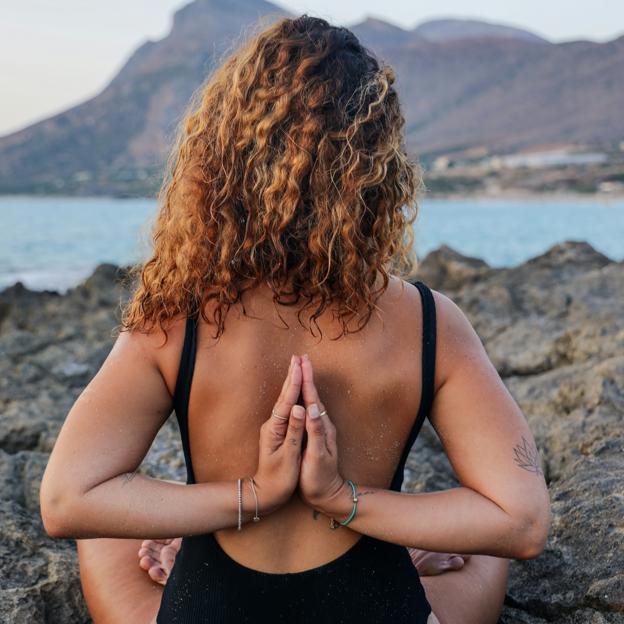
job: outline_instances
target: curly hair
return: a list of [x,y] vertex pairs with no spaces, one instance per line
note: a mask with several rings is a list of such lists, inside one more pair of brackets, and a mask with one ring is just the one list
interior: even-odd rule
[[[182,121],[159,196],[159,211],[153,227],[153,256],[133,271],[141,276],[122,314],[122,330],[146,329],[157,324],[166,334],[165,324],[176,316],[200,313],[205,321],[216,326],[215,339],[222,335],[228,309],[241,300],[243,292],[265,283],[271,288],[274,303],[300,306],[297,319],[308,308],[310,325],[329,307],[340,320],[343,335],[350,333],[349,320],[358,318],[357,332],[368,322],[378,299],[389,285],[389,272],[411,275],[415,268],[412,225],[418,211],[416,199],[422,183],[418,164],[411,161],[404,147],[402,131],[405,122],[393,84],[396,76],[390,67],[376,60],[351,31],[305,14],[295,19],[283,18],[258,33],[228,56],[194,95],[198,98]],[[210,316],[205,308],[212,299]]]

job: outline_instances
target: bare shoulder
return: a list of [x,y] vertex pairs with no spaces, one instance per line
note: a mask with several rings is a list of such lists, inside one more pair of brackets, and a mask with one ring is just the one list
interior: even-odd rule
[[173,394],[183,344],[186,325],[185,318],[181,315],[168,321],[164,327],[156,326],[144,329],[123,330],[119,332],[111,353],[109,357],[142,361],[145,365],[156,369],[162,377],[170,393]]
[[[438,315],[442,315],[461,324],[469,323],[464,313],[454,301],[446,295],[425,283],[428,288],[433,294]],[[407,291],[416,297],[420,297],[417,287],[411,282],[391,274],[388,291],[392,294],[396,294]]]
[[456,367],[476,358],[489,360],[484,348],[483,343],[466,314],[450,297],[436,290],[432,290],[436,305],[438,350],[437,354],[439,363],[445,374],[449,374]]
[[[396,275],[390,274],[387,294],[391,299],[399,298],[405,296],[412,297],[420,300],[420,292],[415,284],[417,280],[409,281]],[[450,299],[430,286],[429,284],[421,280],[433,294],[436,300],[436,305],[440,299],[444,298],[450,301]]]
[[[473,341],[476,335],[472,325],[463,311],[450,297],[426,284],[433,296],[436,310],[436,316],[438,335],[444,337],[461,337]],[[390,299],[394,301],[402,297],[407,297],[408,300],[414,299],[418,303],[422,300],[418,289],[414,284],[399,277],[391,275],[387,292]]]
[[[452,298],[426,284],[432,294],[434,300],[436,317],[436,387],[442,385],[456,367],[464,364],[475,358],[483,360],[488,358],[481,340],[464,311],[455,302]],[[391,297],[398,297],[400,293],[406,294],[409,299],[414,298],[419,308],[421,304],[421,297],[417,287],[412,283],[392,275],[391,285],[388,290]]]
[[179,339],[183,338],[185,329],[185,317],[178,315],[171,319],[162,327],[157,324],[147,327],[139,329],[119,329],[117,341],[125,345],[132,346],[143,349],[147,352],[151,352],[155,353],[165,348],[169,347]]
[[394,306],[398,303],[405,305],[411,309],[415,306],[420,309],[421,296],[418,289],[413,283],[395,275],[390,274],[388,286],[385,294],[385,301]]

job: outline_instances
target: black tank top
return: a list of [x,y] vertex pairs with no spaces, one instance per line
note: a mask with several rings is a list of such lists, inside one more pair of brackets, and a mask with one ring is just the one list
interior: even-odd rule
[[[246,567],[232,559],[220,546],[212,533],[183,537],[182,545],[164,590],[156,624],[225,624],[277,622],[311,624],[378,624],[382,622],[426,624],[431,608],[407,548],[364,535],[344,553],[334,560],[315,568],[293,573],[266,573]],[[420,291],[423,312],[422,389],[419,409],[404,448],[389,489],[401,491],[406,460],[425,419],[430,412],[434,394],[436,339],[436,316],[434,299],[430,289],[420,280],[413,285]],[[179,425],[189,484],[195,483],[188,433],[188,407],[197,343],[197,316],[187,318],[184,342],[174,396],[174,407]]]

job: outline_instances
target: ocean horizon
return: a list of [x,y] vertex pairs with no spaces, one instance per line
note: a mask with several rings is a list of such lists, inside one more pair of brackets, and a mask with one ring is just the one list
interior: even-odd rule
[[[157,208],[156,199],[124,199],[105,197],[0,196],[0,290],[19,282],[34,290],[55,290],[62,293],[79,284],[101,263],[128,265],[149,257],[151,227]],[[415,247],[418,259],[444,244],[463,254],[480,258],[495,267],[512,266],[543,253],[553,245],[568,240],[585,241],[614,261],[624,260],[624,198],[604,199],[597,197],[568,197],[423,199],[420,203],[419,214],[415,224]]]

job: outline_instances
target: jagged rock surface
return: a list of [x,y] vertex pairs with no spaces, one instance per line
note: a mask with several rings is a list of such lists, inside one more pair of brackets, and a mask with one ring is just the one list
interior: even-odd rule
[[[534,560],[512,561],[507,597],[500,624],[596,624],[624,622],[624,361],[624,263],[614,263],[585,244],[568,242],[554,247],[544,254],[514,268],[496,269],[477,259],[464,257],[448,248],[440,248],[422,260],[418,277],[454,300],[467,314],[483,341],[488,354],[529,421],[542,457],[552,499],[553,523],[545,552]],[[0,292],[0,619],[2,623],[40,622],[78,624],[90,621],[81,594],[74,541],[50,539],[44,532],[39,513],[38,487],[52,446],[65,417],[82,388],[97,371],[111,347],[120,304],[126,294],[119,282],[126,272],[111,265],[101,265],[87,281],[62,296],[52,292],[34,293],[19,284]],[[419,492],[452,487],[458,483],[433,428],[427,422],[411,454],[407,469],[406,488]],[[170,479],[186,479],[176,422],[171,417],[158,435],[140,469],[149,475]]]

